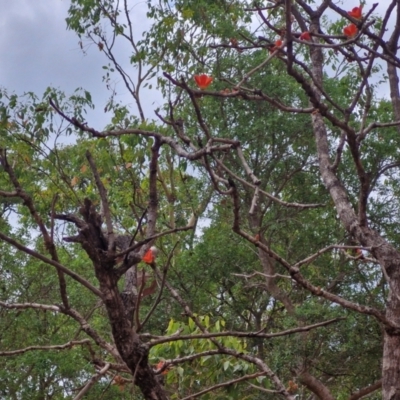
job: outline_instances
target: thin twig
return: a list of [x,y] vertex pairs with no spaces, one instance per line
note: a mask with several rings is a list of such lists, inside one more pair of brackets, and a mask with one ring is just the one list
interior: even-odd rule
[[[160,301],[163,291],[165,284],[167,273],[172,257],[177,246],[179,242],[178,240],[175,244],[168,257],[165,268],[163,270],[162,282],[161,283],[158,295],[151,308],[146,316],[140,326],[140,330],[145,325],[153,313]],[[139,332],[139,330],[136,331]]]
[[[190,400],[192,399],[200,396],[211,391],[215,391],[217,389],[235,384],[236,383],[256,378],[260,376],[264,376],[267,374],[264,372],[256,372],[258,373],[250,374],[246,375],[239,378],[238,378],[211,386],[199,392],[190,395],[180,399],[181,400]],[[285,397],[288,399],[292,399],[295,400],[293,396],[290,395]],[[277,391],[277,393],[282,393],[278,391]]]
[[82,339],[84,340],[76,341],[70,341],[62,345],[37,346],[31,346],[21,349],[10,351],[6,351],[0,352],[0,356],[12,356],[25,353],[25,352],[37,350],[46,350],[44,351],[53,350],[61,350],[74,347],[74,346],[87,344],[90,343],[90,339]]
[[29,255],[42,261],[47,264],[51,265],[55,267],[71,277],[75,280],[80,283],[87,288],[97,296],[102,298],[102,292],[94,286],[88,281],[81,276],[74,272],[70,270],[66,267],[58,262],[48,258],[37,252],[25,246],[11,238],[0,232],[0,239],[8,243],[19,250]]
[[[263,332],[267,328],[262,328],[260,331],[254,332],[226,331],[227,332],[208,332],[199,334],[183,335],[172,335],[168,337],[158,337],[150,342],[148,346],[152,347],[161,344],[181,340],[208,339],[220,337],[245,337],[252,338],[257,337],[265,339],[270,339],[283,336],[291,335],[296,333],[307,332],[311,330],[338,322],[345,319],[341,317],[306,326],[298,327],[278,332],[268,334]],[[147,338],[153,338],[153,335],[144,334],[140,337]]]
[[73,400],[79,400],[83,398],[83,397],[98,380],[107,372],[110,367],[110,363],[107,363],[98,373],[91,378],[85,386],[78,394]]

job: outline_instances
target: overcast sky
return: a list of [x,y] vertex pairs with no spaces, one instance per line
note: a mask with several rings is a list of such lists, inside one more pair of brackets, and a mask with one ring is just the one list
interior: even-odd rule
[[[95,113],[91,113],[91,117],[96,119],[95,124],[88,118],[89,124],[101,129],[109,122],[109,116],[103,111],[110,93],[106,88],[102,80],[104,72],[102,68],[107,62],[103,53],[95,46],[85,47],[86,55],[82,51],[79,45],[79,39],[75,32],[67,30],[65,20],[69,6],[69,0],[0,0],[0,25],[1,29],[0,42],[0,86],[4,87],[10,92],[21,94],[28,91],[33,91],[40,97],[48,86],[59,88],[67,94],[71,94],[76,88],[81,87],[89,91],[96,106]],[[139,36],[146,29],[145,6],[145,1],[138,1],[132,12],[133,23]],[[122,84],[117,85],[118,96],[124,103],[132,106],[132,111],[136,110],[132,99]],[[153,110],[160,105],[149,99],[145,105],[148,111],[147,116],[154,119]]]
[[[0,85],[19,94],[29,91],[33,91],[40,96],[49,85],[59,88],[70,95],[77,87],[82,87],[90,92],[96,105],[95,113],[88,116],[88,124],[100,129],[108,123],[109,116],[103,112],[104,107],[110,94],[102,81],[103,71],[102,66],[106,64],[105,56],[94,46],[87,49],[87,55],[83,54],[78,44],[79,40],[75,32],[67,31],[65,21],[70,0],[0,0],[0,25],[1,29],[0,40]],[[131,14],[136,31],[136,35],[140,36],[150,22],[146,20],[146,1],[131,2],[135,4]],[[161,98],[153,95],[144,97],[147,117],[154,118],[153,110],[161,104]],[[134,103],[121,83],[118,88],[119,97],[125,104],[132,105],[132,111],[135,111]],[[358,0],[345,1],[345,7],[350,10],[353,6],[358,6]],[[377,11],[385,8],[385,4],[380,4]],[[96,119],[94,124],[89,117]],[[372,4],[372,0],[368,0],[367,4]]]

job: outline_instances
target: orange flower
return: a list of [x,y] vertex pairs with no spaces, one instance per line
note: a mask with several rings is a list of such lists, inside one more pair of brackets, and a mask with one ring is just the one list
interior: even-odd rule
[[150,249],[149,248],[143,257],[141,260],[147,264],[152,264],[155,260],[157,253],[157,248],[154,246],[153,245]]
[[[156,366],[157,370],[159,370],[163,368],[165,364],[165,362],[164,361],[160,361]],[[161,374],[164,375],[168,374],[169,371],[167,367]]]
[[200,74],[202,75],[194,75],[194,78],[198,87],[202,90],[206,89],[212,82],[214,78],[205,74]]
[[306,31],[302,33],[301,34],[299,38],[299,40],[311,41],[311,37],[309,32],[307,31]]
[[344,27],[343,31],[344,35],[350,38],[356,35],[358,31],[358,29],[355,24],[351,24],[345,27]]
[[298,385],[294,382],[290,380],[289,381],[289,385],[287,389],[287,391],[291,394],[295,394],[298,389]]
[[350,11],[348,11],[348,14],[352,17],[358,20],[362,18],[362,5],[358,6],[360,7],[355,7]]
[[280,48],[283,46],[283,41],[280,39],[278,39],[272,47],[271,46],[269,50],[271,53]]

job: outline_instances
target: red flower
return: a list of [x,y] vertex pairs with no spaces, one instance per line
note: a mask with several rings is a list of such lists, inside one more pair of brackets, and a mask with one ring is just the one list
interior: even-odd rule
[[359,7],[355,7],[350,11],[348,11],[348,14],[352,17],[358,20],[362,18],[362,7],[364,7],[360,5]]
[[269,50],[271,53],[280,48],[283,46],[283,41],[280,39],[278,39],[273,46],[271,46]]
[[355,24],[351,24],[345,27],[344,27],[343,31],[344,35],[350,38],[356,35],[358,31],[358,29]]
[[299,38],[299,40],[311,41],[311,37],[309,32],[307,31],[306,31],[302,33],[301,34]]
[[153,245],[150,249],[149,248],[141,260],[147,264],[152,264],[155,260],[157,253],[158,249],[154,246]]
[[[165,362],[164,361],[160,361],[156,366],[157,370],[159,370],[163,368],[165,364]],[[169,370],[167,367],[161,374],[164,375],[168,374]]]
[[200,74],[202,75],[194,75],[194,78],[198,87],[202,90],[206,89],[212,82],[214,78],[205,74]]

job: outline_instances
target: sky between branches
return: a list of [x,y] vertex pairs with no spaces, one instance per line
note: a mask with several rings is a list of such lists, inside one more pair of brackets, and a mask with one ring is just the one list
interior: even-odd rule
[[[69,95],[77,88],[81,87],[89,91],[96,106],[95,110],[89,113],[87,120],[89,124],[101,129],[109,122],[110,116],[104,113],[104,108],[110,94],[102,81],[103,71],[102,66],[106,64],[106,59],[96,46],[83,42],[84,54],[79,44],[79,39],[74,32],[66,30],[66,24],[65,20],[70,2],[66,0],[0,0],[0,25],[1,29],[0,42],[0,86],[19,95],[30,90],[40,96],[48,86],[59,88]],[[146,1],[135,1],[130,15],[138,38],[152,22],[146,19]],[[150,96],[143,96],[143,104],[148,118],[155,118],[153,111],[161,105],[162,99],[154,93]],[[127,105],[131,105],[133,113],[136,107],[120,79],[116,78],[118,99]],[[339,5],[349,10],[360,4],[357,0],[344,1]],[[125,51],[130,53],[129,49],[120,47],[117,51],[123,56]],[[384,9],[384,4],[379,4],[376,10],[377,14]],[[364,8],[368,10],[374,1],[368,0]],[[135,72],[131,66],[127,66],[127,71]],[[129,57],[121,57],[121,60],[127,61]]]

